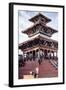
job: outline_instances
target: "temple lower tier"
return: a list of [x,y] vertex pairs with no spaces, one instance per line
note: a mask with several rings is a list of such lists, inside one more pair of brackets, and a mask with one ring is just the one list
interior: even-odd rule
[[19,44],[19,48],[22,52],[21,56],[20,54],[19,57],[19,79],[31,78],[35,78],[50,77],[57,77],[58,75],[58,42],[56,41],[47,39],[39,36],[40,37],[35,38],[25,42],[20,45]]
[[40,61],[39,64],[40,64],[41,61],[45,59],[51,60],[50,59],[54,60],[58,60],[57,50],[53,50],[41,49],[35,49],[37,50],[30,51],[26,51],[22,54],[24,55],[19,56],[20,63],[21,62],[31,60],[35,60],[33,61],[37,60]]
[[[52,52],[52,50],[42,49],[34,49],[36,50],[25,51],[22,56],[21,54],[19,57],[19,79],[23,79],[27,76],[34,78],[38,78],[49,77],[57,77],[58,75],[58,61],[57,50],[53,50]],[[36,68],[38,68],[38,75],[36,69]]]

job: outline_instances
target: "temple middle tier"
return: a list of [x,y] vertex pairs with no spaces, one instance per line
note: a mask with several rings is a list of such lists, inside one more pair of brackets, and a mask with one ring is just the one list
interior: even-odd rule
[[30,49],[30,48],[41,47],[54,49],[58,49],[58,42],[54,40],[45,38],[40,36],[41,35],[37,36],[37,37],[30,40],[24,42],[20,44],[19,45],[19,49],[23,50],[22,51]]
[[34,25],[23,31],[21,32],[27,34],[29,38],[30,37],[31,37],[39,33],[40,33],[46,36],[51,37],[54,33],[58,32],[58,31],[46,25],[45,25],[40,21],[39,21],[34,24]]

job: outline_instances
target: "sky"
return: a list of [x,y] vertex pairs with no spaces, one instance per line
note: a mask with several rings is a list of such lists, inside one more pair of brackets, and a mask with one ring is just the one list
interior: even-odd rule
[[[18,13],[18,20],[19,26],[18,24],[19,30],[19,43],[21,43],[29,39],[27,35],[22,33],[21,31],[23,31],[27,29],[29,27],[31,27],[31,25],[35,24],[31,22],[28,20],[34,16],[39,13],[39,11],[25,11],[21,10],[23,11],[19,10]],[[58,13],[56,12],[45,12],[47,11],[43,12],[45,11],[40,11],[40,13],[51,19],[52,21],[47,24],[49,26],[57,30],[58,32]],[[58,33],[55,33],[54,36],[53,34],[51,38],[55,40],[59,39],[58,38]]]

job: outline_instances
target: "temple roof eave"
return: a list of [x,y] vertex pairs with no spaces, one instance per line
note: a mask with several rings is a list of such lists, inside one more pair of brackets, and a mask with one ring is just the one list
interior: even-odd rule
[[[23,31],[22,32],[22,33],[26,33],[30,30],[32,30],[35,26],[40,25],[40,23],[37,23],[32,26]],[[59,32],[57,30],[52,28],[49,26],[41,24],[43,26],[44,28],[52,30],[54,33]]]
[[29,40],[19,44],[19,48],[21,48],[23,44],[25,44],[29,43],[29,42],[39,38],[39,39],[42,38],[46,40],[47,41],[54,42],[58,43],[58,41],[52,39],[48,39],[43,37],[39,35],[40,36],[35,37],[37,38],[29,39]]
[[40,23],[38,22],[32,25],[33,26],[26,28],[28,29],[23,30],[22,33],[26,33],[27,32],[33,28]]

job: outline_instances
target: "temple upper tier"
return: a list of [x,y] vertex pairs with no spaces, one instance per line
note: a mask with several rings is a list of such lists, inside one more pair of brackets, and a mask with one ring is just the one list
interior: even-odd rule
[[29,20],[35,23],[34,24],[34,25],[30,27],[23,31],[21,31],[29,36],[27,37],[31,37],[39,33],[44,35],[50,37],[55,33],[58,32],[58,31],[46,25],[49,21],[50,21],[52,20],[43,15],[39,13],[40,14],[38,14],[32,18],[30,19]]
[[38,13],[38,14],[30,19],[28,20],[35,23],[40,20],[43,22],[45,23],[43,24],[45,24],[51,21],[51,19],[49,19],[49,18],[45,16],[40,13]]

